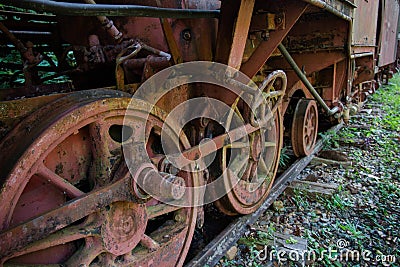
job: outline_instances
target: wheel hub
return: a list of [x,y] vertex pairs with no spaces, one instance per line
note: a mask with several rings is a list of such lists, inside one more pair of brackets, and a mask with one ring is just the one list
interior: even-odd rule
[[107,251],[117,256],[125,254],[135,248],[142,238],[146,228],[147,222],[147,216],[145,206],[143,205],[130,202],[116,202],[107,207],[106,210],[105,219],[102,228],[102,239],[104,247]]

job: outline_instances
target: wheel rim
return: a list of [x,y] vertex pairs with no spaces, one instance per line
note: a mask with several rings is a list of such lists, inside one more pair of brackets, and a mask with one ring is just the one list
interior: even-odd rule
[[292,144],[295,155],[299,157],[309,155],[313,151],[315,144],[317,136],[318,124],[318,111],[316,103],[314,100],[301,99],[298,103],[295,110],[294,117],[292,124],[292,131],[291,135],[292,139]]
[[[1,180],[2,186],[0,193],[0,212],[1,216],[0,251],[2,262],[18,264],[47,264],[62,263],[68,266],[78,266],[82,264],[93,266],[133,266],[144,265],[150,262],[166,266],[182,265],[194,231],[196,212],[195,208],[183,208],[166,205],[152,198],[144,200],[132,201],[133,197],[112,199],[105,206],[98,200],[99,209],[87,212],[85,217],[70,221],[66,220],[60,223],[62,229],[50,224],[56,224],[57,218],[40,227],[51,230],[33,234],[33,240],[22,244],[14,244],[16,237],[8,238],[8,234],[18,228],[17,224],[33,225],[34,217],[46,217],[55,209],[63,210],[67,217],[73,218],[74,209],[70,209],[71,202],[78,203],[84,196],[101,192],[103,187],[114,185],[130,176],[124,162],[121,150],[122,140],[117,140],[121,130],[126,109],[131,99],[121,98],[121,94],[104,90],[92,90],[72,94],[53,103],[29,117],[16,128],[11,134],[15,140],[32,140],[28,142],[12,142],[12,138],[5,138],[0,148],[9,147],[22,153],[15,159],[3,159],[6,164],[14,162],[9,174]],[[147,152],[151,158],[159,153],[155,128],[161,128],[163,123],[162,112],[155,107],[155,112],[149,115],[139,108],[129,113],[134,126],[147,127]],[[188,186],[193,186],[193,179],[190,174],[179,172]],[[184,139],[180,145],[184,148],[189,148],[188,142]],[[22,131],[28,125],[32,126],[32,132]],[[76,210],[83,208],[78,206]]]

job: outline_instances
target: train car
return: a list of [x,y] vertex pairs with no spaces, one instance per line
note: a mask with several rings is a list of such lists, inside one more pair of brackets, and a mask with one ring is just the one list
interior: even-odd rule
[[229,216],[249,214],[257,210],[269,194],[277,173],[282,145],[288,145],[297,157],[309,155],[314,150],[319,128],[347,119],[350,105],[362,101],[383,81],[387,80],[396,63],[397,31],[399,12],[399,0],[232,0],[150,0],[73,0],[65,2],[50,0],[2,0],[0,4],[1,57],[0,128],[0,266],[183,266],[194,234],[201,231],[210,206]]
[[353,91],[353,96],[357,95],[361,101],[364,101],[367,95],[374,92],[375,88],[379,86],[382,82],[387,83],[396,67],[394,63],[397,59],[396,52],[397,50],[396,45],[398,22],[399,7],[397,1],[376,1],[372,2],[362,1],[355,1],[357,7],[354,12],[354,22],[352,33],[352,48],[351,55],[353,70],[353,82],[359,88]]

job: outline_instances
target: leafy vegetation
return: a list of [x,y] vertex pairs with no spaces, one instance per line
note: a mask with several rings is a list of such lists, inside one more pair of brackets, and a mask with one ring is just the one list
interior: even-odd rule
[[324,133],[319,133],[319,135],[324,141],[324,149],[327,149],[332,147],[336,148],[339,147],[339,138],[338,134],[335,131],[329,130]]
[[289,156],[287,147],[283,147],[281,150],[281,152],[279,162],[279,166],[282,168],[286,167],[287,165],[290,161],[290,154]]
[[[19,51],[18,51],[10,41],[9,44],[4,44],[0,46],[0,88],[7,88],[23,86],[25,83],[25,77],[23,71],[23,60]],[[52,47],[47,45],[35,44],[35,40],[31,40],[34,44],[33,52],[42,51],[40,53],[43,59],[40,63],[33,67],[32,69],[38,71],[38,76],[43,84],[68,82],[70,78],[63,73],[68,69],[62,68],[64,69],[59,68],[59,58],[51,51]],[[77,66],[72,51],[66,52],[65,65],[69,70]],[[8,6],[0,4],[0,10],[28,13],[36,13],[35,11],[22,9],[20,8]],[[0,21],[7,19],[7,17],[12,15],[0,15]],[[37,23],[52,23],[45,21],[34,21]],[[16,20],[20,20],[19,16],[11,16]],[[32,23],[33,19],[29,22]],[[30,30],[28,27],[26,30]]]

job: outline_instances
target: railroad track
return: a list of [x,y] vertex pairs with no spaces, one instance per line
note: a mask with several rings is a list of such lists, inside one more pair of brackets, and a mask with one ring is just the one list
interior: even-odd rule
[[256,222],[258,218],[262,215],[287,187],[290,183],[296,179],[302,171],[311,161],[317,153],[321,151],[326,140],[339,131],[343,127],[342,123],[333,127],[327,131],[329,133],[317,142],[313,151],[310,155],[297,160],[280,176],[276,180],[270,192],[270,194],[258,210],[251,214],[239,217],[232,222],[209,243],[193,258],[185,265],[186,267],[197,266],[215,266],[225,254],[227,250],[235,244],[244,234],[248,226]]

